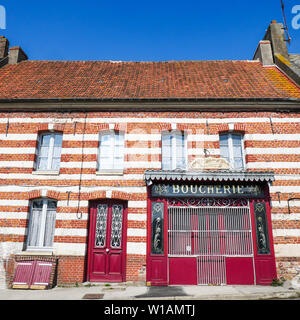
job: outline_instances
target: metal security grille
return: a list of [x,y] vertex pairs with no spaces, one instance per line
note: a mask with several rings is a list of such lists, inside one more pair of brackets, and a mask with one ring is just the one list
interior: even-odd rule
[[197,270],[198,284],[226,284],[225,261],[226,257],[253,257],[252,236],[250,214],[249,206],[229,207],[196,207],[168,206],[168,255],[171,257],[196,257],[197,261]]

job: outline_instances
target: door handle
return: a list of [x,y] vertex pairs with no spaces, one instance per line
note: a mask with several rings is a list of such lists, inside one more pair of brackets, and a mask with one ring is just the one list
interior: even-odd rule
[[109,249],[107,247],[106,252],[109,253]]

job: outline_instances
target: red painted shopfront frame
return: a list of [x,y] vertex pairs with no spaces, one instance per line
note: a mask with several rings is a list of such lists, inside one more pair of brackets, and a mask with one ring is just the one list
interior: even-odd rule
[[146,279],[147,283],[153,286],[168,286],[168,253],[167,255],[168,250],[167,227],[167,205],[165,199],[155,199],[156,202],[164,202],[164,218],[163,225],[164,231],[163,240],[164,254],[151,254],[151,222],[152,220],[151,204],[153,200],[150,196],[151,193],[150,188],[147,188],[147,239],[148,239],[147,244],[147,251],[146,264],[147,268],[146,275]]
[[[90,201],[89,206],[89,233],[88,248],[87,252],[88,256],[87,267],[87,273],[86,275],[87,281],[108,282],[122,282],[126,281],[126,272],[127,250],[127,242],[128,210],[128,206],[127,201],[119,200],[104,199],[102,200],[96,200]],[[114,274],[108,275],[100,275],[96,278],[91,275],[92,271],[93,255],[94,250],[95,234],[95,224],[96,220],[95,216],[97,212],[97,205],[101,203],[111,206],[114,204],[123,204],[123,220],[122,224],[121,259],[121,275]],[[106,236],[110,231],[111,223],[111,216],[108,220],[110,223],[109,227],[106,231]],[[115,249],[113,252],[114,254],[118,254],[119,249]],[[102,252],[107,255],[111,255],[111,252],[107,253]],[[107,258],[108,263],[110,262],[108,256]],[[102,250],[105,251],[106,247]]]
[[[265,184],[264,189],[265,197],[261,199],[249,198],[252,232],[253,258],[244,258],[234,257],[228,259],[228,265],[236,265],[233,267],[237,270],[244,267],[249,268],[250,272],[247,277],[232,274],[228,275],[227,265],[226,267],[227,279],[227,285],[245,285],[249,284],[262,285],[270,285],[273,279],[277,278],[275,259],[272,225],[271,216],[270,197],[268,184]],[[175,284],[169,277],[169,266],[175,262],[171,259],[178,259],[179,263],[184,266],[183,258],[168,258],[168,211],[167,198],[155,198],[151,196],[151,189],[149,186],[147,189],[147,245],[147,267],[146,280],[149,286],[167,286],[171,282]],[[151,202],[164,202],[164,254],[151,254]],[[270,254],[258,254],[256,238],[255,218],[254,209],[254,201],[263,201],[266,205],[266,213],[268,228],[268,233],[270,250]],[[177,284],[193,284],[188,282],[186,283],[175,283]],[[194,280],[195,276],[193,274],[190,278]],[[195,265],[193,260],[190,265]],[[189,260],[193,258],[185,258]],[[250,265],[252,268],[250,271]]]
[[263,200],[266,206],[266,213],[268,228],[268,233],[270,249],[270,254],[258,254],[257,241],[256,242],[257,237],[255,223],[254,205],[255,199],[251,199],[250,202],[251,217],[253,237],[254,258],[255,268],[255,276],[257,285],[270,285],[272,282],[272,280],[277,278],[277,273],[276,269],[275,256],[273,235],[272,228],[271,211],[269,190],[266,186],[265,191],[266,196]]

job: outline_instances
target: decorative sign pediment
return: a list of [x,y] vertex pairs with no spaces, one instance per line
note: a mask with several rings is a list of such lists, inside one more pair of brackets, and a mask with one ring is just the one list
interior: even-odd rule
[[206,158],[198,158],[193,160],[190,164],[190,170],[204,170],[202,169],[226,170],[230,169],[230,166],[226,159],[222,158],[218,158],[208,157]]

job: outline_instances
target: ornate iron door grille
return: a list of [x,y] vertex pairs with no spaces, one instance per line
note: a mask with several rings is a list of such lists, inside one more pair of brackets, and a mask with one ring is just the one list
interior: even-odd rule
[[252,232],[249,202],[245,200],[227,200],[222,204],[213,199],[208,202],[202,201],[195,202],[187,200],[172,200],[168,202],[168,257],[195,257],[197,260],[197,277],[199,285],[213,284],[217,285],[226,284],[226,257],[253,257]]

